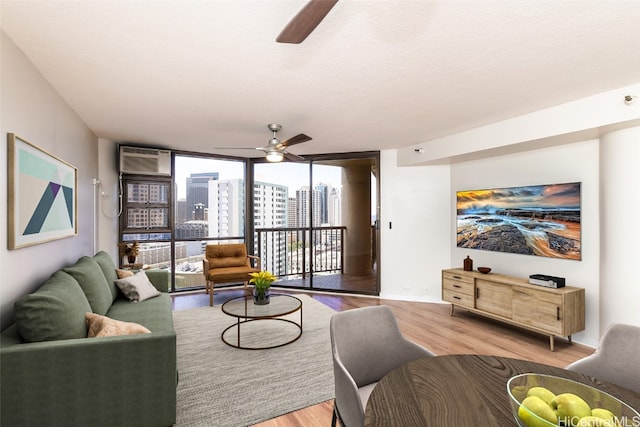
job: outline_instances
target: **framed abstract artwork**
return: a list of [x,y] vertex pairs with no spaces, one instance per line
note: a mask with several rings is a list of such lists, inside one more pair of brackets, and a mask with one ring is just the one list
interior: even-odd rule
[[16,249],[49,241],[77,235],[77,169],[71,165],[13,134],[8,133],[8,249]]
[[457,247],[576,260],[580,260],[582,251],[581,234],[581,182],[567,183],[460,191],[456,192]]

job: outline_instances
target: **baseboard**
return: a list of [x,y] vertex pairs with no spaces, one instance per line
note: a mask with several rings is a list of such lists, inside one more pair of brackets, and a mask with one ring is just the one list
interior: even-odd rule
[[435,303],[444,304],[449,304],[448,302],[444,302],[439,298],[435,299],[435,298],[426,297],[422,296],[415,296],[403,294],[381,294],[379,299],[400,300],[400,301],[419,302]]

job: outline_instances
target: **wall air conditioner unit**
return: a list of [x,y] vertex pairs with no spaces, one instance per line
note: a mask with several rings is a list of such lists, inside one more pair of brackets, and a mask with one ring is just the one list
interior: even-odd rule
[[128,174],[149,175],[162,175],[171,176],[171,151],[165,150],[137,147],[119,146],[119,155],[120,173]]

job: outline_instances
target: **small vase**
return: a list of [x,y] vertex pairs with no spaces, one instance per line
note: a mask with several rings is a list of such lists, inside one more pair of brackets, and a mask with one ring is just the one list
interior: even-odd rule
[[136,260],[136,256],[132,255],[128,255],[130,256],[127,256],[128,263],[131,265],[134,265]]
[[468,255],[467,257],[463,262],[463,267],[464,271],[473,271],[473,261]]
[[254,304],[259,305],[264,305],[269,304],[270,300],[270,292],[269,288],[258,288],[254,287],[253,292],[253,296]]

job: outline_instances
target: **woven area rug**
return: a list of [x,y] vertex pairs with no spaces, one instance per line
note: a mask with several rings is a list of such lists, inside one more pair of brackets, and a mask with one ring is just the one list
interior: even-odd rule
[[[228,326],[234,323],[235,319],[221,312],[220,306],[197,308],[173,312],[174,324],[177,335],[177,350],[179,377],[177,392],[177,427],[190,426],[227,426],[232,427],[247,426],[334,398],[333,371],[328,320],[335,311],[305,295],[295,295],[303,301],[303,334],[297,341],[279,348],[264,350],[244,350],[231,347],[222,342],[221,333]],[[266,336],[271,340],[284,340],[296,334],[296,327],[285,322],[268,320],[249,323],[254,327],[260,327],[260,331],[255,331],[255,336]],[[242,328],[242,340],[249,339],[254,331]],[[288,317],[300,321],[299,312]]]

